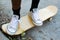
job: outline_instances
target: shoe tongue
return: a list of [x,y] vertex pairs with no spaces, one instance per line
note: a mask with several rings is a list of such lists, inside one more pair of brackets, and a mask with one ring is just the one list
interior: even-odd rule
[[[15,14],[12,18],[11,22],[9,23],[13,26],[17,25],[18,21],[18,16],[15,16]],[[16,24],[15,25],[15,23],[16,23]]]
[[19,16],[18,18],[18,15],[13,15],[13,19],[14,18],[18,20]]
[[17,21],[19,17],[17,15],[13,15],[12,18],[11,22],[13,23],[13,22]]
[[35,20],[39,19],[38,11],[34,13],[33,14]]

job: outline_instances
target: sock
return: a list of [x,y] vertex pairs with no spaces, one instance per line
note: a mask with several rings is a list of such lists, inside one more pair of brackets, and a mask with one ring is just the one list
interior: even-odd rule
[[13,8],[13,13],[14,15],[18,15],[20,20],[20,8],[15,10]]
[[38,5],[40,0],[32,0],[32,2],[30,10],[30,11],[34,12],[33,11],[34,8],[38,8]]

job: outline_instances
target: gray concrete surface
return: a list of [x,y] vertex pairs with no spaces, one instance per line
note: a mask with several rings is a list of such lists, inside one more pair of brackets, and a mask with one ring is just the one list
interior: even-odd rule
[[5,37],[3,33],[0,31],[0,40],[9,40],[9,39]]
[[[57,6],[58,10],[58,11],[57,15],[53,17],[53,20],[49,22],[49,21],[44,22],[44,25],[42,26],[33,28],[27,31],[27,36],[29,36],[34,40],[60,40],[60,0],[41,0],[39,4],[38,10],[39,9],[43,8],[49,5],[53,5]],[[21,8],[22,6],[21,11],[21,16],[25,16],[29,10],[31,6],[31,1],[33,0],[22,0],[22,3]],[[1,0],[0,3],[0,5],[3,5],[1,6],[0,7],[4,8],[4,11],[7,12],[8,12],[7,15],[9,13],[10,17],[12,13],[11,6],[11,1],[9,0]],[[8,11],[6,11],[6,10],[7,10]],[[10,10],[11,11],[9,11],[9,10]],[[1,34],[0,33],[0,35],[1,35]]]

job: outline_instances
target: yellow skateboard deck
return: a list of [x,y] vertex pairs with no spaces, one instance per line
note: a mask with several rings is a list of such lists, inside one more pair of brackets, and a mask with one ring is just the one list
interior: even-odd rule
[[[19,22],[19,26],[17,32],[13,35],[18,35],[24,32],[24,31],[28,31],[27,30],[34,27],[35,26],[32,21],[31,17],[30,17],[28,13],[26,16],[21,17],[20,21]],[[43,21],[47,20],[49,18],[54,16],[54,14],[55,16],[58,10],[58,8],[54,6],[49,6],[47,7],[46,7],[42,9],[40,9],[38,14],[40,17],[39,18]],[[2,25],[2,30],[6,33],[8,34],[7,31],[7,26],[9,23],[5,24]],[[9,35],[10,35],[11,34],[9,34]]]

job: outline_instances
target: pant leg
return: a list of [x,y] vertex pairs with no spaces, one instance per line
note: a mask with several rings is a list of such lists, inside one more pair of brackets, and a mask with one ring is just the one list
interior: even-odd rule
[[20,14],[21,4],[21,0],[11,0],[12,4],[12,8],[13,12],[14,15],[18,15],[20,19]]
[[32,0],[32,2],[30,10],[31,12],[34,8],[38,8],[38,5],[40,0]]

